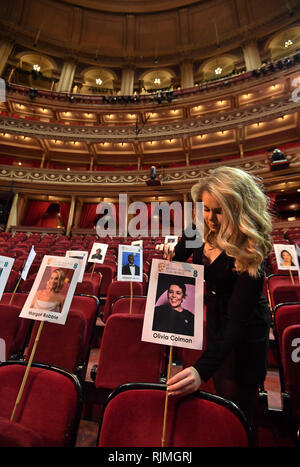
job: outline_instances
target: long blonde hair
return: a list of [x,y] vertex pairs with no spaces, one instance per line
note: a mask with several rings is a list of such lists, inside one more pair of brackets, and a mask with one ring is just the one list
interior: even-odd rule
[[218,202],[222,209],[222,221],[218,232],[212,232],[204,222],[204,241],[225,251],[227,255],[235,258],[235,270],[239,272],[248,271],[249,275],[254,277],[258,275],[261,263],[270,254],[272,247],[270,236],[272,229],[272,220],[268,211],[269,205],[268,198],[264,193],[259,179],[238,168],[220,167],[211,171],[210,175],[192,187],[191,194],[194,202],[201,201],[203,192],[207,192]]

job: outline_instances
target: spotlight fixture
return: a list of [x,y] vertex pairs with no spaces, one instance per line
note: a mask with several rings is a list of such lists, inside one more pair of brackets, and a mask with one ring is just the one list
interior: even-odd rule
[[96,84],[101,85],[103,81],[102,80],[101,78],[97,78],[96,80]]
[[218,75],[222,73],[222,68],[221,67],[217,67],[215,70],[215,74]]
[[40,71],[40,66],[38,64],[34,64],[33,66],[33,70],[38,71]]

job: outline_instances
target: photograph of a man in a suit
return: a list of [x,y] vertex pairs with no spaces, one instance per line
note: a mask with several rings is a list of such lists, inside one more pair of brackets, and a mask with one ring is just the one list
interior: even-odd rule
[[134,261],[134,256],[133,254],[129,254],[128,257],[128,264],[124,265],[122,268],[122,275],[139,275],[140,273],[140,267],[135,264]]
[[95,259],[102,260],[102,257],[101,250],[99,247],[93,255],[92,255],[91,259]]

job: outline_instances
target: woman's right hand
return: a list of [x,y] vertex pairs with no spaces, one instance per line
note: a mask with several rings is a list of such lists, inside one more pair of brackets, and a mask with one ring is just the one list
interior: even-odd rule
[[174,245],[170,244],[172,245],[165,244],[163,248],[163,259],[171,261],[175,254],[174,247]]
[[181,396],[190,394],[196,391],[199,387],[201,383],[201,379],[199,374],[194,367],[188,367],[183,370],[179,372],[167,381],[167,390],[169,395],[179,395]]

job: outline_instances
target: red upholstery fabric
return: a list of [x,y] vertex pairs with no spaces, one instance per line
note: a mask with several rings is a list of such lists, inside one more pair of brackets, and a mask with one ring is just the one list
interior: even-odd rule
[[300,323],[295,325],[289,326],[284,330],[282,337],[282,359],[285,384],[285,389],[288,394],[290,394],[292,412],[300,421]]
[[275,308],[274,316],[275,332],[275,337],[277,341],[280,353],[281,355],[282,349],[282,336],[285,329],[289,326],[300,323],[300,302],[292,304],[283,304]]
[[81,294],[92,295],[96,296],[97,297],[99,296],[101,280],[101,275],[98,273],[92,273],[94,274],[89,273],[85,273],[83,277],[83,281],[81,283],[77,283],[77,285],[75,291],[75,295]]
[[300,286],[297,280],[297,276],[294,276],[294,281],[295,285],[293,285],[291,277],[288,275],[278,274],[274,274],[267,277],[267,287],[269,291],[271,303],[273,309],[277,304],[286,302],[295,301],[299,301],[300,299],[295,299],[295,297],[299,296],[300,290]]
[[131,295],[131,288],[132,290],[132,295],[136,295],[143,296],[143,287],[142,283],[138,282],[122,281],[113,281],[109,286],[107,292],[107,296],[104,308],[103,316],[102,318],[105,323],[111,313],[112,304],[116,298],[127,295]]
[[192,396],[179,399],[176,412],[176,416],[173,423],[173,427],[170,445],[175,446],[195,447],[199,446],[212,447],[216,446],[221,447],[239,447],[248,446],[247,434],[240,421],[234,413],[226,407],[211,401],[204,400]]
[[[19,424],[37,434],[43,439],[43,446],[47,447],[64,446],[70,446],[74,441],[72,438],[72,430],[75,425],[80,397],[76,386],[73,379],[50,369],[39,368],[32,366],[29,372],[23,395],[15,415],[14,422]],[[26,368],[26,365],[0,365],[0,417],[10,419]]]
[[19,319],[20,309],[13,305],[4,304],[0,303],[0,338],[4,339],[5,343],[6,357],[7,360],[16,350],[16,345],[15,341],[20,323],[20,317]]
[[[23,353],[25,346],[26,340],[33,320],[23,318],[19,318],[19,323],[16,336],[15,337],[15,351],[18,353]],[[28,296],[27,294],[19,293],[15,293],[11,302],[11,304],[18,308],[18,313],[20,313],[25,302]],[[0,304],[9,304],[10,301],[13,294],[11,293],[3,293]]]
[[[82,364],[84,357],[87,327],[86,318],[83,312],[70,309],[66,322],[64,325],[54,323],[46,322],[44,324],[36,350],[34,358],[35,362],[54,365],[76,373],[77,366]],[[25,359],[29,359],[40,322],[36,321],[32,331]]]
[[139,314],[144,315],[145,311],[147,297],[143,296],[135,296],[131,298],[129,297],[120,297],[116,299],[113,303],[111,308],[111,312],[112,314],[119,313],[124,313],[129,314],[130,312],[130,301],[131,303],[131,313],[134,314]]
[[[17,284],[19,277],[19,273],[16,271],[12,269],[10,273],[7,281],[6,286],[4,291],[7,292],[13,292]],[[8,254],[7,256],[9,256]]]
[[109,317],[105,326],[101,342],[99,359],[95,382],[96,387],[108,388],[113,389],[122,384],[130,382],[159,382],[162,360],[162,354],[164,347],[157,344],[141,341],[143,322],[143,315],[114,314]]
[[92,335],[96,321],[99,304],[95,297],[79,296],[74,296],[71,303],[70,307],[70,311],[77,310],[85,315],[86,321],[86,332],[83,349],[83,360],[86,361],[88,357]]
[[2,417],[0,417],[0,447],[43,447],[44,443],[43,438],[29,428],[16,423]]
[[[224,407],[221,403],[222,398],[217,398],[213,401],[206,400],[206,393],[199,393],[200,397],[190,396],[183,398],[169,398],[165,447],[189,447],[193,446],[206,447],[218,446],[227,447],[244,447],[249,446],[249,440],[244,426],[237,415],[230,408]],[[127,389],[111,398],[105,409],[100,431],[98,445],[102,447],[160,447],[162,434],[165,402],[165,390],[134,389]]]
[[279,303],[294,302],[300,302],[300,285],[286,285],[284,286],[280,286],[276,287],[273,291],[273,301],[274,305],[281,304]]
[[[100,289],[100,297],[106,297],[107,295],[107,291],[110,284],[111,284],[116,273],[116,265],[112,264],[101,264],[93,263],[95,264],[94,273],[99,271],[102,275],[102,277]],[[88,269],[92,272],[92,266]]]

